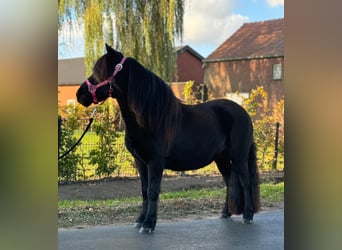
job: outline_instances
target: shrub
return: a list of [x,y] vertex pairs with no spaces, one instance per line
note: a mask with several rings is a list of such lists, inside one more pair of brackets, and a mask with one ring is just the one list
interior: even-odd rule
[[194,81],[192,80],[185,82],[183,93],[185,99],[185,103],[188,104],[196,104],[204,102],[208,100],[208,88],[205,84],[195,85]]
[[116,146],[116,140],[119,136],[118,129],[119,112],[117,107],[114,104],[112,100],[107,100],[104,104],[98,107],[98,113],[97,118],[93,125],[94,130],[96,134],[99,138],[98,147],[90,151],[89,155],[90,159],[90,163],[97,166],[96,173],[99,177],[103,176],[108,176],[112,174],[116,169],[120,167],[115,161],[115,157],[118,153],[118,149]]
[[274,155],[276,127],[276,123],[279,122],[281,130],[279,132],[278,153],[284,154],[284,140],[283,127],[284,121],[283,117],[284,99],[278,102],[276,106],[271,110],[270,109],[268,103],[268,94],[261,85],[250,92],[249,98],[245,99],[244,100],[242,105],[247,111],[250,115],[253,121],[254,129],[254,138],[257,146],[258,152],[258,164],[259,168],[264,169],[272,169],[274,164]]
[[[59,154],[62,154],[68,150],[76,143],[77,139],[74,135],[74,131],[80,126],[80,122],[79,118],[80,110],[76,106],[68,105],[60,110],[60,113],[68,117],[67,119],[63,119],[59,114],[59,118],[61,121],[59,139]],[[77,176],[77,167],[81,160],[81,156],[76,152],[76,148],[67,155],[58,161],[58,176],[59,180],[65,180],[67,181],[76,180]]]
[[195,100],[195,98],[192,90],[194,83],[195,82],[191,80],[186,82],[185,83],[185,84],[184,88],[183,93],[185,100],[184,100],[186,104],[193,104]]

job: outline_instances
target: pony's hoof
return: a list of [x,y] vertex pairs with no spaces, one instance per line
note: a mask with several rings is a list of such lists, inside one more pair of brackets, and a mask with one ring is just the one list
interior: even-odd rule
[[151,234],[154,230],[151,228],[147,228],[141,227],[139,231],[139,233],[144,234]]
[[243,218],[242,223],[245,224],[252,224],[253,222],[253,220],[251,219],[247,219]]
[[134,228],[139,228],[139,229],[142,227],[142,223],[140,223],[136,222],[135,224],[134,222]]

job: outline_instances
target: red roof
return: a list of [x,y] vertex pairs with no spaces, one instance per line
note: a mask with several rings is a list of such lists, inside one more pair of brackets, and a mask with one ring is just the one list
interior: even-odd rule
[[230,60],[239,59],[271,57],[284,56],[284,18],[273,20],[249,23],[243,24],[239,29],[203,61]]

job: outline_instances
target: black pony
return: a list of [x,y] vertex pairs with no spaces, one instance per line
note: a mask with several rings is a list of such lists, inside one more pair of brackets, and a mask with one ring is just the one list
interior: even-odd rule
[[258,212],[260,206],[259,201],[259,184],[256,163],[256,148],[253,139],[253,127],[250,117],[244,109],[234,102],[223,99],[215,100],[196,105],[185,105],[175,97],[169,86],[153,73],[145,68],[134,59],[125,57],[106,44],[107,53],[100,58],[95,64],[92,75],[81,85],[77,92],[77,101],[86,107],[94,103],[112,97],[117,99],[126,127],[125,143],[128,149],[134,157],[141,180],[143,202],[141,215],[136,220],[135,227],[140,228],[140,233],[150,233],[154,231],[157,219],[157,206],[163,170],[168,169],[179,171],[199,169],[215,161],[227,187],[227,192],[222,214],[223,219],[229,217],[233,214],[243,214],[243,222],[252,223],[254,213]]

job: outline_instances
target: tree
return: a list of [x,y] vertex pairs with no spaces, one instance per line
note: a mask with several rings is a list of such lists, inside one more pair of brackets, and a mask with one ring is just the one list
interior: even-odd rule
[[58,13],[59,11],[58,27],[61,28],[63,23],[68,22],[72,24],[71,20],[75,19],[84,21],[85,33],[85,62],[87,70],[87,74],[91,73],[91,68],[95,59],[102,55],[105,42],[111,44],[117,49],[121,51],[127,56],[131,56],[135,58],[145,66],[158,75],[166,81],[171,81],[176,72],[175,53],[174,49],[175,39],[182,39],[183,29],[184,0],[162,0],[158,1],[150,0],[72,0],[58,0]]

